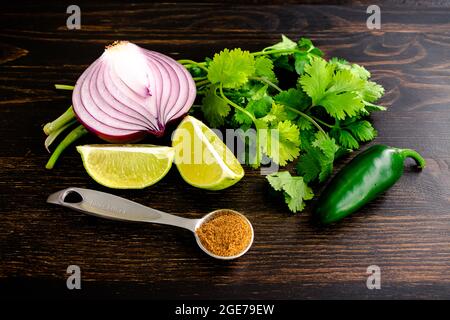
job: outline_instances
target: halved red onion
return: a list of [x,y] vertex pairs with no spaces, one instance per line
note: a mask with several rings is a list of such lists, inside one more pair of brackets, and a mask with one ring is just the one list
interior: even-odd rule
[[105,48],[105,52],[85,70],[76,83],[72,98],[74,111],[78,119],[87,129],[106,141],[120,143],[135,142],[141,139],[147,134],[159,136],[164,134],[167,123],[185,115],[193,104],[196,94],[196,88],[195,83],[190,74],[183,66],[171,58],[160,53],[144,49],[127,41],[119,41]]

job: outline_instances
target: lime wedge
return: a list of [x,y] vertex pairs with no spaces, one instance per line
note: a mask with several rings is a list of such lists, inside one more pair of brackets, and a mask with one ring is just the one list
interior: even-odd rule
[[240,180],[244,175],[244,171],[241,165],[234,155],[217,135],[203,123],[191,116],[186,116],[175,131],[172,138],[172,145],[175,150],[175,163],[181,175],[186,182],[195,187],[211,190],[220,190],[231,186]]
[[147,187],[154,184],[164,177],[170,169],[174,158],[174,151],[171,147],[140,144],[138,145],[91,145],[77,146],[77,150],[81,155],[84,167],[88,173],[94,180],[100,184],[110,188],[123,189],[139,189]]

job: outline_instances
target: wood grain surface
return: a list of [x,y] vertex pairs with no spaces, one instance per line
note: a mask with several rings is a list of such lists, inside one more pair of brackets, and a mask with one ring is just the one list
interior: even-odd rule
[[[366,28],[366,7],[305,6],[297,5],[246,6],[211,4],[103,4],[82,4],[82,30],[66,30],[66,4],[2,5],[0,22],[0,296],[5,297],[50,297],[185,298],[288,299],[321,298],[401,299],[450,298],[450,12],[448,8],[382,7],[382,30],[371,31]],[[264,177],[248,168],[244,180],[222,192],[210,192],[193,188],[184,183],[175,169],[155,186],[139,191],[107,190],[93,182],[84,171],[79,156],[73,148],[65,154],[56,168],[50,171],[44,168],[48,155],[43,145],[42,125],[57,116],[70,105],[70,93],[53,90],[53,83],[73,84],[81,73],[103,51],[103,46],[117,39],[127,39],[145,47],[179,58],[202,59],[225,47],[238,47],[255,50],[277,42],[281,33],[297,39],[301,36],[311,37],[328,57],[337,56],[365,65],[387,90],[381,104],[388,106],[388,111],[374,114],[372,119],[380,134],[375,142],[417,149],[426,159],[429,165],[422,173],[414,169],[410,160],[406,162],[405,174],[393,188],[352,217],[333,227],[320,230],[310,222],[311,201],[306,212],[300,215],[290,214],[280,198],[271,193]],[[188,217],[198,217],[217,208],[231,208],[245,213],[255,226],[255,244],[246,255],[233,262],[214,261],[200,251],[190,233],[173,227],[101,220],[45,203],[49,193],[71,186],[84,187],[107,191],[164,211]],[[82,273],[82,291],[66,290],[66,267],[74,264],[80,266]],[[381,268],[382,290],[366,289],[366,268],[376,264]],[[339,162],[338,168],[348,161],[350,157]],[[94,142],[95,138],[87,138],[82,142]]]

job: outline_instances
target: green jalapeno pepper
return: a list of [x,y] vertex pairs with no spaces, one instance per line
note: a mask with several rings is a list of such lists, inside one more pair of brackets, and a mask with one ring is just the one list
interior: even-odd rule
[[404,170],[404,162],[405,158],[410,157],[415,160],[419,168],[424,168],[425,164],[425,160],[416,151],[409,149],[403,149],[395,148],[383,145],[374,145],[357,156],[350,162],[339,172],[335,176],[326,187],[319,198],[315,213],[316,217],[323,224],[327,224],[335,222],[353,213],[385,191],[395,184],[402,175]]

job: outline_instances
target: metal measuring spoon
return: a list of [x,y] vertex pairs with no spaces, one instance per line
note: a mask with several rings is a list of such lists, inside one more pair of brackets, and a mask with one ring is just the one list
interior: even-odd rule
[[[209,220],[215,215],[221,213],[223,209],[216,210],[207,214],[203,217],[199,219],[192,219],[180,217],[163,212],[114,195],[89,189],[71,187],[52,194],[48,197],[47,202],[60,205],[66,207],[91,215],[103,218],[123,221],[146,222],[176,226],[187,229],[194,233],[197,244],[203,251],[212,257],[223,260],[229,260],[237,258],[241,256],[247,252],[253,243],[254,235],[253,227],[248,219],[239,212],[227,209],[225,210],[239,215],[250,225],[252,235],[248,246],[239,254],[232,256],[219,256],[210,252],[204,247],[199,238],[196,231],[204,222]],[[68,196],[75,199],[70,202]]]

